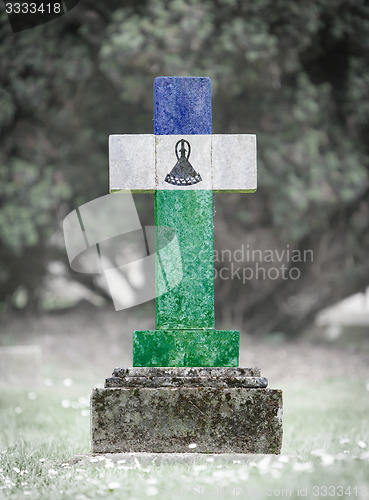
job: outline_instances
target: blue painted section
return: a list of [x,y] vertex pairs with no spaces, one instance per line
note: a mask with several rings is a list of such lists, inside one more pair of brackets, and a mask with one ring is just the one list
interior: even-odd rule
[[212,133],[211,89],[211,80],[207,77],[157,77],[154,82],[154,135],[204,135]]

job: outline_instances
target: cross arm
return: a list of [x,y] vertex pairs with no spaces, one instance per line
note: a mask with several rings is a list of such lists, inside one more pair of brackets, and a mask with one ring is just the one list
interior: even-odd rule
[[[256,192],[257,186],[256,136],[252,134],[175,135],[162,135],[138,134],[136,135],[111,135],[109,139],[109,154],[110,192],[121,191],[144,192],[153,192],[157,190],[208,190],[230,192]],[[201,178],[196,184],[181,186],[171,184],[165,181],[168,174],[179,160],[177,145],[183,138],[190,146],[190,153],[188,161]]]

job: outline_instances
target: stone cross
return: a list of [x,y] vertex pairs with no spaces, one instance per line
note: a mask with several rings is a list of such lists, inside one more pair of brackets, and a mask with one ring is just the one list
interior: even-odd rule
[[257,188],[256,163],[256,135],[236,134],[212,135],[211,84],[209,77],[157,77],[154,83],[154,135],[110,135],[109,143],[110,191],[155,192],[155,226],[174,228],[178,240],[181,254],[181,261],[167,253],[160,256],[160,230],[156,237],[156,257],[164,260],[164,267],[175,273],[177,265],[184,277],[178,286],[161,295],[163,278],[160,265],[156,266],[156,330],[135,331],[133,335],[133,366],[160,367],[238,367],[239,345],[239,331],[215,331],[214,305],[213,242],[213,191],[253,193]]
[[[115,368],[112,376],[105,380],[105,388],[94,388],[91,398],[91,433],[93,453],[130,453],[134,452],[165,453],[279,453],[282,445],[282,391],[267,388],[267,380],[260,376],[260,369],[238,367],[239,331],[216,331],[214,319],[213,246],[213,191],[236,191],[251,192],[256,190],[256,156],[255,135],[212,135],[210,79],[206,78],[159,77],[154,82],[154,135],[115,135],[110,137],[110,190],[151,191],[155,192],[155,225],[156,330],[150,331],[135,331],[133,341],[133,368]],[[129,213],[122,217],[122,226],[130,220]],[[170,241],[177,241],[171,248]],[[180,248],[180,254],[172,249]]]

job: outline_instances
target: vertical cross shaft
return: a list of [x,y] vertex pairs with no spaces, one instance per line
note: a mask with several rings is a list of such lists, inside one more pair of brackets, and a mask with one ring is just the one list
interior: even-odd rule
[[[157,330],[170,329],[207,329],[215,327],[214,315],[213,240],[213,195],[211,190],[193,190],[190,186],[183,190],[158,190],[155,194],[155,225],[173,228],[176,232],[181,253],[183,278],[179,286],[156,299],[156,326]],[[212,133],[211,94],[211,83],[209,78],[186,78],[158,77],[154,84],[154,135],[206,135]],[[156,237],[160,238],[160,230]],[[161,247],[158,240],[156,246]]]

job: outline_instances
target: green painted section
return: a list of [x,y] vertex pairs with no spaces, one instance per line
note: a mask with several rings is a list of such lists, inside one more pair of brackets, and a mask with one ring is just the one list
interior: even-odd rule
[[240,336],[238,331],[224,331],[212,329],[208,330],[197,330],[176,330],[134,331],[133,336],[133,366],[158,367],[237,367],[239,362],[239,340]]
[[[213,259],[213,192],[209,190],[160,190],[155,193],[155,225],[159,227],[156,233],[156,318],[156,330],[172,330],[208,328],[214,329],[215,325],[214,314],[214,282]],[[168,243],[165,236],[166,232],[160,231],[160,226],[174,228],[179,244],[181,258],[176,254],[169,251]],[[179,281],[182,272],[183,280],[170,291],[161,295],[166,289],[171,288],[171,284]]]
[[[156,263],[155,277],[156,283],[156,331],[136,331],[133,335],[133,366],[160,367],[170,366],[175,367],[237,367],[239,359],[239,331],[215,331],[214,308],[213,219],[213,192],[209,190],[160,190],[155,193],[155,224],[157,228],[155,235]],[[173,240],[173,233],[165,228],[174,228],[178,243]]]

